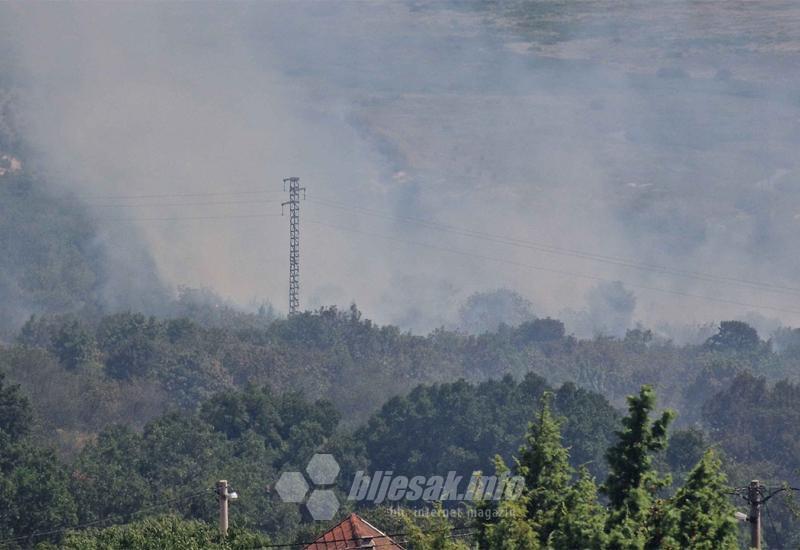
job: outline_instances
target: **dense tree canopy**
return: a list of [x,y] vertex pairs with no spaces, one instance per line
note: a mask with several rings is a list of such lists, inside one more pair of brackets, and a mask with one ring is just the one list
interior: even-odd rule
[[[796,383],[775,377],[792,373],[793,356],[747,337],[747,346],[718,345],[676,346],[638,328],[623,338],[576,339],[566,335],[558,320],[534,319],[475,336],[440,329],[423,338],[372,324],[357,311],[325,310],[269,321],[246,317],[205,318],[202,322],[125,313],[95,317],[60,316],[31,318],[12,345],[0,348],[0,371],[7,373],[0,392],[4,466],[2,498],[26,503],[23,493],[38,494],[30,479],[46,484],[48,498],[34,497],[42,511],[20,520],[10,503],[3,533],[23,537],[62,517],[65,526],[100,521],[105,525],[135,521],[149,498],[173,504],[152,513],[173,512],[188,519],[208,520],[216,506],[206,493],[223,471],[246,497],[235,505],[240,526],[289,540],[308,532],[301,507],[281,503],[270,486],[283,469],[302,470],[309,455],[322,450],[335,453],[342,466],[340,491],[356,470],[386,470],[409,475],[492,470],[495,454],[513,465],[513,456],[534,465],[519,445],[568,457],[564,482],[549,474],[542,479],[560,486],[559,509],[576,511],[560,530],[545,527],[552,519],[527,517],[526,523],[499,522],[485,536],[534,538],[539,546],[594,541],[664,542],[681,513],[667,497],[691,481],[691,472],[709,445],[718,443],[725,470],[739,482],[757,475],[794,482],[798,467],[795,430],[800,413]],[[651,421],[653,390],[645,388],[632,402],[622,430],[619,425],[622,391],[649,380],[664,393],[666,403],[682,410],[669,445],[665,445],[666,419]],[[778,528],[766,536],[791,541],[791,517],[779,507],[773,513]],[[548,419],[543,425],[540,397],[550,391]],[[607,529],[597,530],[606,497],[609,505]],[[543,438],[535,430],[557,425],[558,437]],[[534,510],[541,495],[529,494],[523,509]],[[753,332],[725,325],[719,334]],[[600,495],[594,480],[608,478]],[[503,503],[505,509],[519,508],[520,503]],[[672,473],[673,486],[661,480]]]
[[168,515],[159,517],[145,519],[122,526],[115,526],[102,529],[91,529],[81,532],[69,533],[60,546],[66,550],[127,550],[131,549],[144,550],[249,550],[269,543],[269,538],[233,528],[223,542],[217,529],[208,523],[195,520],[185,520],[175,516]]

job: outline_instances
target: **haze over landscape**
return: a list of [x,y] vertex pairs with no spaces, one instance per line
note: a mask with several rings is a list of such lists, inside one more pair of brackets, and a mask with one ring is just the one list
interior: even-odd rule
[[[647,326],[704,324],[724,318],[747,318],[766,330],[800,321],[796,227],[800,220],[797,148],[800,116],[797,9],[793,2],[671,2],[667,3],[543,2],[539,10],[522,16],[521,4],[320,3],[308,5],[275,2],[218,6],[65,4],[59,6],[8,4],[2,7],[4,88],[18,138],[30,155],[23,168],[43,175],[56,194],[73,194],[83,202],[122,279],[158,279],[165,287],[205,287],[244,307],[267,300],[280,310],[285,307],[287,218],[280,218],[281,178],[296,174],[309,191],[302,209],[302,298],[304,307],[356,302],[373,319],[420,331],[458,323],[458,307],[474,292],[510,288],[531,301],[534,314],[564,317],[572,331],[622,333],[639,321]],[[154,261],[155,274],[142,261],[124,265],[141,242]],[[127,300],[108,292],[104,300],[125,305]],[[611,327],[598,319],[615,317]]]
[[[263,2],[0,2],[0,550],[79,550],[399,548],[410,550],[727,550],[800,548],[800,158],[800,3],[786,0],[651,0],[329,1]],[[299,304],[289,300],[290,217],[299,203]]]

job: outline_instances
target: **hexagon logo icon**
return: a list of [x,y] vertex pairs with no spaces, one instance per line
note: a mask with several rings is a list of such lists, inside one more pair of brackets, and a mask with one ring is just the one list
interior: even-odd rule
[[308,491],[309,487],[304,477],[301,472],[283,472],[275,486],[276,491],[280,497],[284,502],[295,503],[302,503]]
[[332,485],[335,481],[340,471],[340,467],[338,463],[335,459],[332,454],[314,454],[308,464],[306,471],[314,485]]
[[321,521],[331,520],[335,515],[340,505],[338,499],[332,490],[325,490],[317,489],[312,492],[306,503],[306,507],[311,516],[314,520]]
[[315,488],[307,498],[310,488],[306,478],[302,472],[294,471],[283,472],[276,483],[275,488],[282,501],[289,503],[305,503],[306,508],[313,519],[319,521],[326,521],[332,519],[338,511],[340,504],[334,490],[317,488],[334,485],[340,471],[340,466],[332,454],[319,453],[313,455],[306,467],[305,471]]

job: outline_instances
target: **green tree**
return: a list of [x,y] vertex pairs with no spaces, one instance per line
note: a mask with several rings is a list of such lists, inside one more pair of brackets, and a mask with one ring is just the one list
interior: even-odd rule
[[531,522],[527,521],[527,511],[529,504],[528,494],[524,494],[517,499],[503,499],[496,509],[496,517],[494,521],[486,525],[481,538],[487,550],[540,550],[539,538]]
[[524,297],[509,289],[498,289],[490,292],[480,292],[472,294],[459,309],[459,325],[462,330],[475,334],[496,331],[501,324],[516,326],[525,321],[533,320],[532,304]]
[[562,521],[553,532],[550,538],[551,547],[557,549],[565,548],[586,550],[603,548],[605,543],[604,527],[606,514],[606,509],[597,502],[598,490],[594,479],[586,468],[581,468],[576,482],[567,490],[564,500],[564,506],[567,512]]
[[51,532],[54,527],[60,528],[74,525],[76,521],[76,507],[68,487],[68,476],[52,450],[39,448],[27,442],[5,448],[0,466],[0,538],[18,539],[19,544],[24,546],[52,538],[57,534]]
[[74,464],[71,482],[72,491],[78,505],[80,522],[109,521],[118,521],[129,516],[151,501],[153,489],[141,473],[143,460],[142,445],[142,437],[129,428],[122,426],[112,426],[99,434],[96,441],[83,449]]
[[536,319],[524,322],[517,327],[515,331],[515,340],[519,343],[525,344],[532,343],[541,343],[562,340],[565,335],[565,328],[563,323],[555,319],[546,318],[544,319]]
[[233,550],[257,548],[269,544],[269,540],[264,536],[234,528],[230,530],[227,538],[223,542],[215,526],[196,520],[187,520],[171,515],[145,519],[125,525],[69,533],[59,547],[66,550]]
[[702,416],[713,439],[719,441],[728,456],[736,457],[737,461],[748,463],[768,463],[779,469],[775,477],[792,477],[800,468],[800,385],[783,380],[770,385],[765,377],[756,377],[749,373],[744,372],[737,375],[726,388],[713,396],[702,406]]
[[98,328],[98,341],[101,349],[105,355],[105,367],[109,375],[115,378],[126,379],[138,376],[144,376],[152,371],[158,359],[160,338],[163,333],[161,324],[153,317],[146,317],[141,314],[122,313],[105,317]]
[[[476,504],[487,520],[481,524],[477,539],[479,547],[491,550],[536,550],[540,549],[539,537],[528,517],[530,498],[529,492],[525,486],[519,495],[510,495],[504,492],[503,498],[499,502],[493,501],[481,501]],[[509,471],[507,467],[500,456],[495,456],[495,474],[498,479]]]
[[68,490],[67,475],[52,451],[34,446],[26,437],[31,430],[32,421],[29,403],[17,386],[4,386],[4,376],[0,372],[0,539],[11,539],[20,546],[38,541],[34,539],[34,533],[52,530],[54,525],[65,526],[73,525],[76,520],[74,502]]
[[570,382],[566,382],[555,393],[553,404],[561,422],[560,427],[564,443],[569,448],[570,462],[575,467],[585,466],[594,477],[604,478],[608,474],[605,458],[605,453],[612,443],[621,417],[614,407],[601,395],[576,386]]
[[707,450],[689,474],[685,483],[677,492],[672,500],[672,506],[675,512],[675,525],[672,536],[676,543],[676,548],[696,550],[735,550],[738,546],[737,536],[738,531],[734,516],[734,510],[726,494],[727,480],[725,475],[721,470],[721,462],[714,450]]
[[546,391],[541,401],[541,409],[538,419],[530,425],[518,464],[518,473],[524,477],[527,493],[528,516],[542,544],[547,544],[550,535],[564,519],[565,505],[564,500],[570,483],[571,475],[568,452],[562,445],[559,423],[552,413],[551,406],[553,395]]
[[[517,462],[517,473],[525,478],[525,489],[519,499],[502,501],[492,509],[494,516],[484,526],[479,540],[489,548],[600,548],[603,540],[604,510],[597,502],[597,487],[587,469],[582,467],[578,479],[573,483],[573,471],[569,464],[569,451],[562,445],[559,421],[554,416],[552,410],[553,395],[546,391],[541,400],[541,408],[535,421],[531,423]],[[507,469],[498,456],[495,466],[499,476]]]
[[540,546],[546,548],[598,548],[602,544],[604,511],[597,503],[597,486],[586,468],[581,468],[579,478],[573,483],[573,470],[569,464],[569,452],[562,444],[559,420],[554,417],[552,411],[553,394],[545,393],[542,399],[539,417],[530,427],[518,463],[518,473],[524,476],[526,481],[525,498],[531,529],[537,536]]
[[761,341],[756,330],[745,322],[739,321],[725,321],[721,322],[717,333],[708,339],[704,346],[714,351],[741,353],[757,352],[761,347]]
[[96,352],[96,347],[94,336],[76,320],[65,323],[59,328],[54,337],[52,343],[52,349],[59,361],[61,365],[70,370],[74,370],[83,365],[90,362],[95,358]]
[[682,481],[688,473],[700,460],[708,447],[708,443],[703,431],[695,427],[683,430],[676,430],[671,433],[669,440],[669,445],[663,457],[666,466],[672,473],[674,478],[679,475]]
[[440,503],[436,503],[434,509],[428,514],[416,520],[410,512],[406,512],[403,517],[409,547],[418,550],[469,550],[469,546],[464,542],[453,536],[453,526],[449,521]]
[[609,499],[609,513],[606,524],[610,548],[639,549],[644,548],[648,539],[648,518],[656,491],[670,484],[669,478],[661,478],[652,466],[653,453],[663,450],[667,444],[667,428],[675,416],[671,410],[664,411],[657,420],[651,422],[650,415],[655,406],[656,398],[652,387],[644,385],[637,396],[628,396],[628,415],[623,420],[623,429],[617,432],[619,440],[607,453],[610,473],[602,489]]
[[[28,401],[21,393],[17,385],[6,385],[4,372],[0,372],[0,433],[4,433],[12,443],[17,441],[29,433],[32,422],[32,414],[30,405]],[[2,447],[0,447],[0,453],[2,453]]]

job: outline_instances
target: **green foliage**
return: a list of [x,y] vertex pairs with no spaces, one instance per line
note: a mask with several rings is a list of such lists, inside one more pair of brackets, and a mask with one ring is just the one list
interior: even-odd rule
[[221,540],[219,533],[216,528],[204,522],[196,520],[185,520],[173,515],[168,515],[141,520],[130,524],[99,529],[92,529],[68,534],[60,546],[63,550],[204,550],[209,549],[230,550],[258,548],[269,543],[269,539],[261,535],[233,528],[229,532],[225,540]]
[[[45,424],[51,438],[67,439],[70,449],[107,423],[123,421],[138,428],[171,405],[191,411],[210,396],[237,388],[268,384],[281,394],[291,390],[328,399],[352,426],[362,422],[394,396],[405,396],[417,386],[462,379],[471,384],[489,384],[480,389],[501,413],[474,403],[484,398],[477,394],[461,407],[466,416],[487,418],[480,443],[454,446],[453,457],[464,451],[462,463],[484,468],[495,451],[508,458],[515,451],[524,425],[542,388],[534,387],[534,401],[517,393],[524,404],[517,406],[496,393],[504,391],[501,381],[485,382],[511,375],[522,382],[529,373],[545,373],[555,386],[571,381],[575,384],[559,389],[554,406],[566,420],[563,430],[575,464],[587,463],[594,476],[605,477],[604,450],[608,445],[612,414],[587,414],[589,409],[609,408],[603,401],[620,405],[625,395],[651,382],[665,402],[681,410],[686,424],[701,421],[701,404],[728,385],[737,371],[757,369],[772,379],[797,371],[790,357],[775,355],[765,348],[757,353],[734,354],[699,346],[674,346],[643,330],[632,331],[622,340],[607,337],[581,341],[564,335],[563,325],[554,319],[531,319],[514,328],[505,326],[496,332],[473,336],[439,329],[426,337],[402,333],[395,327],[374,325],[354,308],[344,312],[332,307],[269,322],[230,314],[219,320],[161,319],[130,312],[80,320],[73,316],[34,317],[28,320],[17,340],[26,351],[0,348],[0,363],[14,380],[36,394],[35,407],[53,421]],[[448,388],[401,399],[432,400],[437,411],[445,407],[435,394],[462,390]],[[83,410],[75,395],[87,391],[100,406]],[[204,302],[193,308],[184,304],[180,310],[196,317]],[[76,374],[71,379],[53,370],[52,363]],[[53,359],[32,355],[42,349]],[[475,445],[493,449],[476,453]],[[441,462],[425,452],[427,462]],[[214,301],[213,311],[226,309]],[[181,303],[196,303],[184,296]],[[497,437],[487,431],[497,427]],[[30,367],[35,359],[42,367]]]
[[4,376],[0,372],[0,539],[10,539],[16,544],[24,546],[36,532],[51,530],[53,525],[72,525],[76,520],[74,503],[68,489],[66,473],[52,451],[36,447],[26,437],[30,430],[32,421],[28,402],[20,393],[18,387],[4,385]]
[[[344,469],[363,468],[363,460],[347,445],[348,437],[337,437],[338,415],[327,402],[308,403],[293,393],[277,395],[266,389],[251,386],[244,391],[220,394],[206,401],[195,414],[173,412],[164,415],[147,424],[140,435],[120,425],[101,432],[96,441],[85,446],[75,462],[71,485],[79,506],[81,523],[96,521],[123,521],[144,508],[163,502],[167,507],[154,510],[172,509],[189,518],[208,518],[215,514],[215,504],[209,489],[220,475],[226,476],[242,498],[231,505],[239,526],[288,536],[296,529],[300,519],[298,506],[282,503],[270,492],[269,485],[275,481],[281,468],[302,470],[312,454],[323,450],[335,452]],[[335,437],[336,443],[327,443]]]
[[98,328],[98,342],[105,356],[106,369],[111,376],[117,378],[128,378],[146,375],[155,369],[158,358],[158,344],[163,335],[163,325],[154,318],[138,314],[123,313],[110,316],[103,319]]
[[603,548],[605,544],[605,536],[604,529],[606,510],[597,500],[597,487],[594,479],[585,468],[581,468],[577,479],[566,491],[563,501],[563,507],[566,512],[562,520],[556,527],[549,540],[550,547],[554,548],[595,549]]
[[[530,426],[517,463],[517,474],[524,476],[526,489],[523,497],[526,507],[526,518],[537,540],[537,547],[548,548],[598,548],[603,540],[603,521],[606,511],[596,502],[597,488],[586,467],[581,468],[578,479],[573,481],[573,470],[569,463],[569,452],[562,444],[559,422],[552,414],[553,394],[545,393],[542,399],[541,409],[536,420]],[[502,503],[507,506],[518,506],[518,504]]]
[[503,324],[515,326],[534,318],[532,311],[532,304],[526,299],[517,293],[507,289],[500,289],[490,292],[481,292],[470,295],[459,311],[459,325],[461,329],[474,334],[496,331]]
[[770,387],[765,378],[742,372],[735,377],[728,387],[714,395],[703,407],[703,417],[713,439],[720,442],[723,449],[727,454],[745,463],[769,462],[778,467],[785,477],[800,469],[800,385],[782,381]]
[[[475,337],[439,329],[425,338],[402,333],[394,327],[376,327],[357,312],[326,308],[263,324],[232,318],[229,326],[124,313],[86,321],[73,316],[33,317],[19,335],[18,344],[0,349],[0,368],[32,398],[24,433],[57,444],[70,464],[68,483],[78,503],[79,521],[129,518],[149,495],[169,501],[206,489],[222,471],[246,497],[236,504],[243,526],[290,537],[300,521],[298,506],[280,504],[267,487],[282,469],[303,469],[305,459],[319,449],[334,451],[345,473],[372,468],[412,475],[488,470],[495,453],[509,461],[523,441],[528,421],[541,415],[538,400],[544,391],[553,391],[551,415],[569,449],[567,482],[561,495],[561,523],[539,545],[626,546],[640,548],[667,539],[671,511],[664,482],[654,471],[671,471],[680,482],[708,444],[719,440],[729,470],[741,477],[786,478],[798,467],[798,386],[787,381],[771,384],[775,374],[790,367],[791,357],[773,354],[763,345],[753,353],[665,343],[646,331],[630,331],[624,339],[578,340],[565,336],[557,320],[535,320]],[[604,460],[619,417],[605,396],[615,400],[635,383],[652,380],[672,404],[687,404],[690,429],[677,431],[666,453],[657,440],[658,420],[636,435],[635,420],[628,416],[616,448],[617,471]],[[605,485],[624,494],[622,507],[612,504],[608,521],[594,498],[580,498],[595,491],[592,475],[617,481]],[[205,518],[213,513],[213,501],[199,497],[181,502],[173,509],[187,518]],[[614,529],[599,534],[588,510]],[[548,372],[559,385],[553,386],[532,372]],[[310,403],[301,396],[325,396],[332,399]],[[120,494],[115,502],[102,502],[102,494]],[[590,470],[585,478],[573,472],[583,464]],[[31,413],[43,421],[31,429]],[[0,397],[0,416],[11,418],[3,405]],[[417,384],[461,378],[453,383]],[[745,374],[760,369],[764,379]],[[787,522],[776,509],[776,522]],[[497,373],[518,374],[492,379]]]
[[562,516],[565,511],[564,501],[571,478],[571,469],[568,461],[569,453],[562,445],[558,422],[553,418],[551,407],[552,394],[545,393],[538,419],[531,424],[525,439],[525,446],[521,449],[518,464],[518,474],[524,476],[527,489],[528,516],[542,543],[546,544],[551,534],[563,520]]
[[708,442],[703,432],[697,428],[690,428],[685,430],[675,430],[670,436],[669,441],[669,445],[664,456],[667,467],[670,471],[677,474],[681,474],[689,472],[692,468],[702,457],[708,446]]
[[61,326],[52,343],[54,353],[64,367],[68,369],[73,370],[92,361],[95,357],[96,353],[96,346],[93,335],[76,320]]
[[569,448],[570,462],[575,467],[585,466],[595,477],[604,477],[607,473],[605,454],[607,449],[611,444],[621,416],[602,395],[577,387],[574,383],[567,382],[556,391],[553,402],[554,410],[560,419],[560,427],[565,445]]
[[706,341],[705,346],[713,351],[740,353],[753,353],[759,351],[763,345],[756,330],[747,324],[741,321],[724,321],[720,324],[718,332]]
[[56,444],[64,456],[72,456],[108,424],[121,423],[138,428],[164,411],[169,401],[157,384],[149,380],[121,381],[105,377],[101,371],[93,367],[82,368],[77,371],[65,370],[53,356],[41,349],[24,346],[14,346],[6,349],[0,348],[0,370],[8,371],[8,377],[20,385],[21,390],[30,397],[33,413],[41,422],[37,423],[34,436]]
[[28,401],[20,392],[18,385],[9,386],[5,384],[5,376],[3,372],[0,372],[0,433],[6,436],[11,443],[15,442],[29,433],[32,421],[32,417],[30,405]]
[[0,508],[3,512],[0,518],[0,538],[12,538],[23,537],[21,544],[29,540],[36,543],[46,537],[32,537],[35,533],[48,532],[55,526],[70,526],[76,522],[76,513],[75,504],[68,489],[68,479],[65,471],[52,451],[38,448],[28,443],[24,443],[4,449],[0,471]]
[[518,426],[524,426],[535,408],[536,398],[546,387],[544,380],[531,374],[519,385],[509,377],[475,386],[462,381],[451,384],[417,387],[408,396],[391,399],[355,436],[365,442],[372,468],[419,475],[432,475],[439,472],[453,470],[469,473],[487,469],[495,453],[507,456],[517,446],[522,435]]
[[527,511],[530,506],[528,495],[523,495],[519,498],[502,500],[496,509],[497,517],[496,521],[487,525],[482,538],[485,548],[492,550],[540,550],[539,538],[534,525],[527,519]]
[[407,543],[409,547],[418,550],[469,550],[468,544],[457,538],[453,537],[453,528],[447,517],[440,503],[436,503],[435,507],[426,514],[416,518],[409,511],[403,515]]
[[107,521],[123,521],[152,500],[152,488],[142,471],[142,436],[123,426],[113,426],[100,434],[94,443],[85,447],[73,465],[71,488],[78,507],[80,523],[88,523],[100,520]]
[[713,450],[708,450],[690,473],[683,487],[678,490],[671,503],[674,524],[671,530],[671,539],[675,541],[676,548],[698,550],[721,550],[738,548],[737,527],[734,517],[734,509],[727,497],[727,480],[721,469],[721,461]]
[[[562,446],[559,422],[552,414],[552,393],[545,393],[535,421],[531,423],[515,469],[525,479],[525,489],[519,499],[503,500],[494,507],[496,514],[490,522],[483,524],[479,538],[482,547],[493,549],[518,548],[601,548],[604,541],[604,526],[605,510],[597,501],[597,487],[587,469],[583,466],[577,479],[573,482],[573,470],[569,464],[569,451]],[[499,474],[507,470],[499,456],[496,470]]]
[[[235,548],[257,543],[254,535],[239,531],[222,545],[212,528],[201,521],[214,516],[216,505],[209,489],[223,472],[242,497],[232,504],[232,516],[241,528],[275,534],[289,541],[303,531],[297,505],[279,503],[266,486],[283,469],[302,469],[313,451],[333,451],[345,470],[340,476],[346,481],[371,458],[355,441],[337,431],[338,417],[328,402],[308,403],[295,393],[280,394],[250,385],[245,391],[221,393],[203,403],[195,414],[170,412],[147,424],[141,434],[119,425],[105,430],[77,456],[69,478],[53,454],[24,442],[2,446],[0,497],[5,511],[0,527],[3,538],[19,537],[25,547],[28,535],[78,523],[134,523],[71,533],[59,542],[55,532],[52,540],[65,548]],[[610,472],[604,489],[609,496],[609,511],[598,501],[595,481],[584,466],[575,477],[568,451],[561,442],[560,421],[553,411],[559,395],[545,392],[520,450],[517,471],[527,482],[520,498],[479,505],[494,512],[490,520],[481,523],[480,545],[488,549],[557,549],[734,548],[736,537],[731,508],[723,492],[726,484],[717,456],[706,452],[673,498],[656,499],[656,491],[667,483],[655,473],[652,456],[666,447],[666,431],[673,415],[668,412],[651,422],[656,396],[646,385],[630,402],[618,443],[608,450]],[[453,525],[438,504],[431,516],[412,519],[410,511],[403,521],[413,548],[453,550],[468,548],[468,540],[453,534]],[[28,408],[17,388],[0,386],[6,426],[17,426]],[[460,384],[445,403],[455,408],[470,385]],[[534,386],[503,381],[505,389],[526,388],[520,395],[528,395]],[[695,448],[701,440],[688,431],[682,448]],[[176,515],[146,518],[172,509]],[[573,397],[579,391],[572,386],[564,395]],[[498,457],[496,464],[499,474],[506,469]],[[11,443],[10,434],[4,431],[0,436]],[[26,429],[8,429],[22,435]]]
[[[417,387],[408,396],[393,398],[356,433],[356,438],[364,442],[373,469],[390,470],[421,475],[453,470],[466,473],[491,470],[493,455],[498,454],[507,460],[518,450],[524,435],[524,427],[537,414],[539,398],[549,387],[541,377],[529,373],[519,384],[510,377],[474,385],[465,382]],[[594,472],[605,472],[603,455],[612,439],[618,414],[603,397],[566,384],[555,393],[554,404],[557,412],[565,417],[564,423],[567,443],[571,446],[577,464],[588,463]]]
[[515,330],[515,337],[517,341],[528,344],[532,343],[555,342],[560,341],[565,338],[565,328],[563,323],[555,319],[547,318],[543,319],[535,319],[521,323]]
[[329,402],[321,400],[311,403],[304,400],[300,394],[293,392],[276,395],[267,388],[248,387],[242,392],[218,394],[201,405],[200,417],[217,432],[223,433],[228,440],[238,440],[250,432],[263,440],[265,447],[281,454],[272,458],[278,467],[283,466],[284,457],[309,457],[319,445],[334,434],[341,416]]
[[647,518],[656,492],[669,484],[669,480],[660,478],[652,466],[653,453],[667,448],[667,429],[674,416],[672,411],[666,410],[656,421],[651,421],[650,414],[655,406],[655,394],[651,387],[643,385],[638,396],[628,397],[628,415],[623,420],[623,429],[617,433],[619,440],[617,444],[610,448],[607,455],[610,471],[602,490],[609,498],[609,514],[606,524],[606,530],[609,534],[610,548],[644,548],[647,540]]

